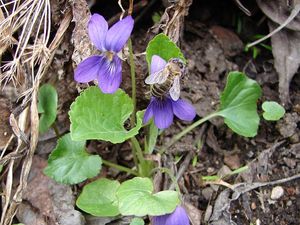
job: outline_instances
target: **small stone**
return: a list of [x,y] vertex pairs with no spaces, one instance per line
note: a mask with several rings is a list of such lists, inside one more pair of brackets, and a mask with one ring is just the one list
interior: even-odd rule
[[247,154],[247,157],[251,158],[255,155],[253,151],[248,151],[250,152],[247,152],[246,156]]
[[212,167],[208,167],[207,169],[207,173],[211,173],[215,171],[216,170]]
[[257,203],[253,202],[251,204],[251,209],[254,210],[257,208],[256,204]]
[[256,225],[261,225],[261,223],[260,219],[257,219],[256,221]]
[[281,186],[277,186],[273,188],[271,194],[271,199],[273,200],[277,200],[283,196],[284,194],[284,190]]
[[289,206],[293,206],[291,205],[293,204],[291,200],[290,200],[285,204],[289,207]]

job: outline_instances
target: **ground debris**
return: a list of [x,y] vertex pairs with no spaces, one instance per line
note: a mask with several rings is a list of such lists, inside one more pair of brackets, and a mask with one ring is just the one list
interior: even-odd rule
[[43,170],[47,164],[45,160],[37,156],[34,155],[33,162],[29,176],[27,188],[25,189],[24,196],[25,203],[21,204],[21,211],[18,211],[17,216],[18,220],[24,224],[37,225],[42,225],[44,221],[46,223],[43,224],[50,225],[62,224],[67,225],[85,225],[84,219],[80,212],[74,209],[75,201],[72,191],[70,186],[59,184],[54,181],[43,174]]
[[269,148],[265,150],[258,155],[257,159],[254,160],[247,165],[249,169],[241,174],[241,176],[246,182],[251,183],[258,180],[260,181],[264,181],[268,180],[268,173],[270,169],[270,164],[269,160],[273,154],[283,142],[280,142],[275,144]]
[[286,113],[283,119],[278,122],[277,127],[277,128],[282,136],[285,138],[291,137],[296,134],[299,134],[299,130],[297,124],[300,120],[300,118],[298,114],[296,113]]

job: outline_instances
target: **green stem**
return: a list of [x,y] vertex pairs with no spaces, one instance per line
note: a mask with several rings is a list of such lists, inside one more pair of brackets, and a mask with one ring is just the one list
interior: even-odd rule
[[59,130],[55,122],[50,126],[53,128],[53,129],[55,133],[57,138],[60,138],[61,134],[60,136]]
[[145,160],[143,154],[143,152],[137,139],[135,138],[137,137],[132,137],[131,140],[133,151],[133,155],[134,153],[137,157],[139,161],[139,163],[143,163]]
[[172,181],[172,182],[175,186],[175,188],[179,195],[181,193],[180,190],[176,177],[174,176],[170,169],[166,168],[162,167],[164,168],[160,168],[160,170],[164,173],[165,173],[169,176]]
[[162,147],[159,153],[162,154],[170,147],[179,140],[185,135],[192,130],[203,123],[212,118],[218,116],[218,112],[215,112],[195,122],[189,126],[187,127],[179,133],[172,138],[166,145]]
[[117,169],[117,170],[132,174],[133,175],[138,176],[138,173],[135,171],[131,169],[117,164],[107,161],[103,159],[102,158],[102,163],[107,166]]
[[131,76],[132,94],[133,108],[133,112],[132,112],[130,121],[131,125],[131,127],[134,127],[135,125],[136,117],[135,119],[136,113],[136,83],[135,70],[135,66],[133,54],[132,42],[130,38],[128,41],[129,52],[130,54],[130,72]]
[[156,168],[152,170],[152,173],[156,172],[158,170],[162,172],[162,173],[166,173],[170,178],[171,179],[173,184],[174,184],[176,190],[179,194],[181,193],[180,190],[179,185],[178,185],[176,177],[174,176],[170,169],[163,167],[158,167],[160,168]]

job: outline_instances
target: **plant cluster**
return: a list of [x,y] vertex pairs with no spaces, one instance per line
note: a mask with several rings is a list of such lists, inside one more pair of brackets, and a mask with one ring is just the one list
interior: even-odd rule
[[[226,86],[221,94],[219,110],[195,121],[196,111],[191,104],[180,98],[180,86],[181,78],[184,74],[187,61],[179,48],[165,34],[158,34],[148,44],[146,51],[146,57],[150,75],[146,78],[145,83],[149,84],[151,96],[147,110],[137,111],[136,102],[136,90],[133,52],[130,37],[134,24],[134,20],[130,15],[121,20],[108,29],[108,25],[105,19],[100,14],[94,14],[88,24],[89,39],[102,54],[91,56],[80,63],[75,71],[75,80],[80,83],[97,82],[98,86],[91,86],[82,91],[72,104],[69,113],[71,123],[70,132],[59,138],[57,145],[49,157],[44,173],[59,183],[70,184],[76,184],[98,175],[103,165],[109,166],[132,175],[132,178],[122,182],[105,178],[100,178],[85,185],[76,202],[77,207],[91,215],[103,217],[123,215],[135,217],[130,224],[144,224],[143,216],[151,216],[154,225],[186,225],[190,223],[182,202],[180,190],[172,173],[166,168],[156,167],[153,162],[145,158],[145,154],[152,154],[159,134],[164,129],[168,128],[173,122],[174,116],[182,120],[194,122],[172,138],[169,142],[159,149],[160,154],[164,153],[169,147],[194,128],[215,117],[223,117],[225,123],[233,132],[246,137],[254,137],[257,133],[259,125],[260,117],[257,111],[257,104],[262,92],[259,84],[242,73],[235,71],[228,74]],[[104,160],[98,155],[91,155],[86,149],[86,140],[99,140],[106,141],[116,144],[130,140],[135,167],[129,168]],[[54,88],[47,84],[40,89],[39,96],[40,132],[45,132],[55,121],[57,110],[57,94]],[[122,50],[128,41],[132,83],[132,98],[119,88],[122,80]],[[175,184],[176,190],[165,190],[154,193],[153,176],[158,171],[166,173]],[[265,102],[262,106],[263,112],[262,116],[267,120],[279,120],[285,112],[283,108],[275,102]],[[147,131],[145,138],[137,137],[143,127]],[[126,120],[130,120],[131,128],[125,129]]]

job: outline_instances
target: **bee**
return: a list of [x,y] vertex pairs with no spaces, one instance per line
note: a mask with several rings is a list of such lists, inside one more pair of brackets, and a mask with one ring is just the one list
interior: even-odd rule
[[154,97],[162,99],[169,94],[171,98],[175,101],[179,100],[180,94],[180,80],[183,76],[185,72],[185,65],[183,61],[181,59],[177,58],[171,58],[168,62],[163,69],[147,77],[145,81],[146,84],[153,85],[151,89],[151,95]]

